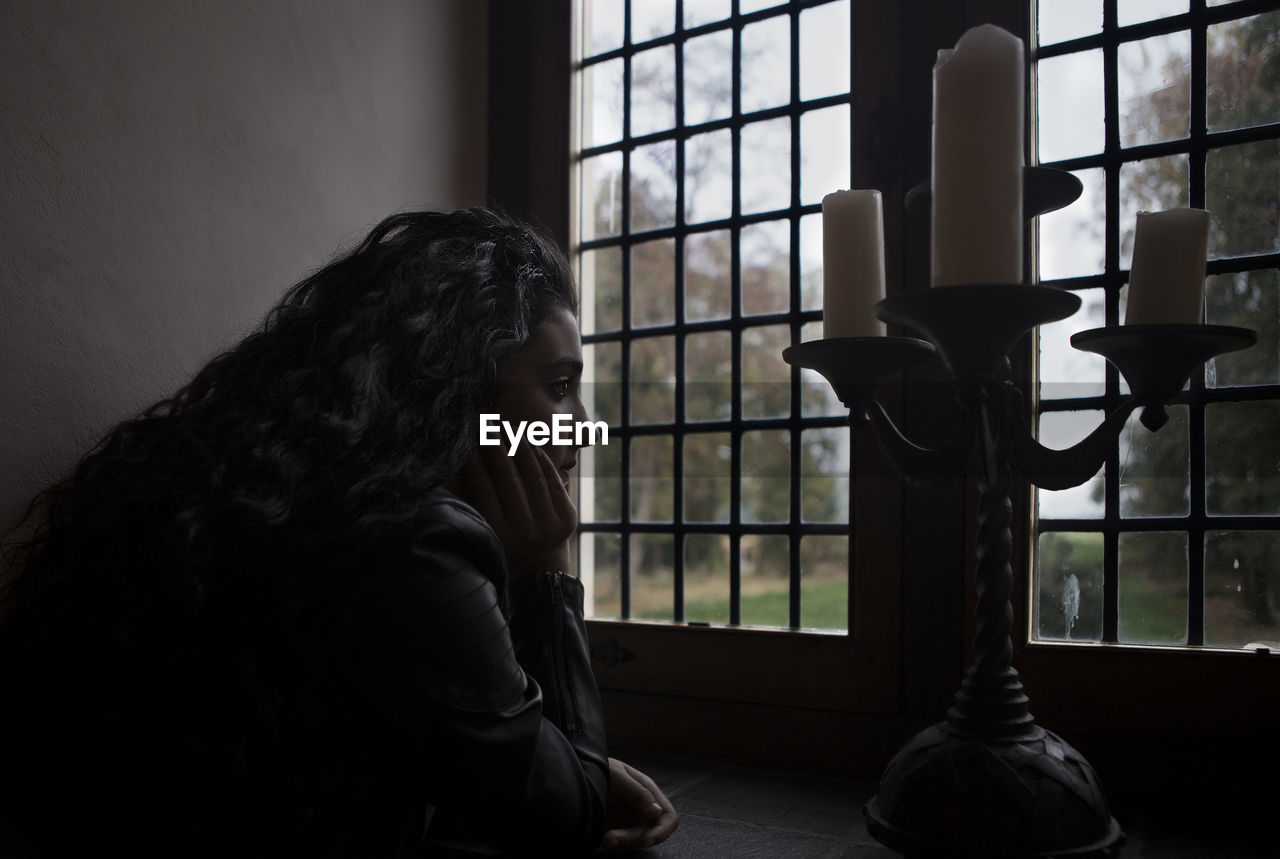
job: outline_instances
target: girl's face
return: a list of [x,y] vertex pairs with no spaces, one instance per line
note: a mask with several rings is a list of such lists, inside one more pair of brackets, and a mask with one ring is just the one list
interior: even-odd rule
[[[575,438],[574,425],[588,418],[581,399],[579,385],[583,367],[581,340],[576,320],[570,311],[558,306],[537,329],[523,349],[505,358],[499,369],[496,410],[514,431],[520,421],[537,421],[552,426],[554,414],[569,415],[569,437]],[[549,443],[542,448],[557,469],[562,481],[568,486],[570,472],[577,462],[577,443],[560,445]],[[504,451],[508,449],[509,442],[504,433],[502,442]],[[530,443],[522,438],[521,444]]]

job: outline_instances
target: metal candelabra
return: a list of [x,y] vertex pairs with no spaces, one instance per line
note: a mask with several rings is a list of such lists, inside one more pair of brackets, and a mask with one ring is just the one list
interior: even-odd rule
[[[1012,659],[1011,466],[1041,488],[1062,489],[1082,484],[1100,470],[1130,415],[1141,407],[1141,421],[1154,432],[1168,419],[1163,408],[1179,393],[1193,371],[1214,355],[1245,348],[1257,341],[1249,329],[1206,325],[1147,325],[1085,331],[1071,337],[1072,346],[1101,354],[1121,372],[1133,392],[1086,439],[1064,451],[1040,446],[1024,422],[1021,394],[1010,378],[1008,353],[1033,327],[1073,315],[1082,303],[1076,294],[1050,287],[981,284],[930,289],[886,298],[875,307],[880,319],[920,333],[923,337],[840,338],[799,343],[782,353],[787,362],[821,372],[849,410],[853,430],[872,424],[890,460],[906,479],[922,482],[963,473],[976,446],[979,453],[974,656],[945,719],[916,735],[892,759],[865,810],[869,831],[882,842],[907,856],[1108,857],[1117,855],[1125,837],[1109,810],[1100,782],[1086,759],[1058,736],[1036,724]],[[949,368],[963,416],[953,440],[939,448],[923,448],[905,437],[875,398],[876,387],[907,366],[937,353]],[[1068,204],[1080,194],[1080,185],[1068,174],[1041,168],[1026,168],[1024,209],[1030,217]],[[908,205],[928,194],[918,190],[909,195]]]

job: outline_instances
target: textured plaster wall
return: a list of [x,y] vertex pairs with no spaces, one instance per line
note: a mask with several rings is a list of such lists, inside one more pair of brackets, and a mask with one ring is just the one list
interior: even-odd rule
[[9,525],[36,490],[65,473],[108,427],[177,388],[211,356],[249,331],[282,291],[393,210],[477,205],[484,201],[486,4],[470,0],[7,0],[0,7],[0,524]]

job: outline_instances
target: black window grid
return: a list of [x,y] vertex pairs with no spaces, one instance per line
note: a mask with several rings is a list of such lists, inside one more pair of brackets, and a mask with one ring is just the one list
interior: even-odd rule
[[[1105,318],[1107,327],[1120,325],[1120,289],[1127,283],[1128,271],[1121,268],[1120,175],[1122,165],[1170,155],[1188,156],[1189,207],[1206,208],[1206,159],[1212,150],[1253,142],[1280,140],[1280,122],[1210,132],[1207,120],[1207,35],[1209,26],[1276,10],[1275,0],[1249,0],[1211,7],[1203,0],[1190,0],[1188,13],[1120,27],[1117,0],[1102,0],[1103,22],[1100,33],[1035,48],[1035,61],[1101,48],[1103,55],[1105,143],[1101,153],[1049,162],[1045,165],[1073,171],[1102,167],[1105,179],[1104,273],[1042,282],[1074,291],[1102,286],[1105,296]],[[1173,402],[1188,407],[1189,449],[1189,514],[1181,516],[1125,517],[1120,514],[1120,451],[1113,448],[1104,466],[1103,516],[1099,518],[1042,518],[1037,521],[1037,534],[1058,532],[1101,533],[1103,538],[1102,643],[1119,642],[1119,542],[1121,533],[1174,532],[1187,534],[1187,646],[1205,645],[1205,533],[1212,531],[1280,531],[1280,515],[1207,515],[1205,409],[1209,404],[1280,400],[1280,384],[1206,387],[1203,372],[1193,373],[1188,386]],[[1120,138],[1118,53],[1121,44],[1182,31],[1190,32],[1190,128],[1186,138],[1125,147]],[[1039,414],[1096,409],[1109,413],[1123,400],[1118,371],[1107,363],[1103,395],[1037,401]],[[1213,258],[1207,264],[1207,276],[1280,269],[1280,252]]]
[[[676,0],[674,33],[632,43],[632,0],[625,0],[623,47],[579,59],[579,69],[622,58],[623,101],[622,138],[609,144],[579,148],[577,162],[607,153],[622,153],[620,233],[578,242],[577,253],[606,248],[621,248],[621,328],[584,334],[583,345],[617,343],[620,347],[620,396],[622,423],[609,426],[610,444],[621,444],[620,519],[579,523],[582,535],[605,533],[619,535],[620,617],[632,618],[630,537],[646,533],[673,536],[672,622],[684,623],[684,539],[691,534],[723,535],[729,538],[729,626],[741,625],[741,540],[745,535],[779,535],[789,537],[788,628],[801,629],[801,538],[816,535],[849,536],[849,523],[801,521],[801,435],[804,430],[847,427],[847,418],[836,416],[802,416],[800,369],[789,366],[790,396],[788,418],[744,418],[742,395],[742,334],[750,328],[787,324],[792,344],[800,342],[803,325],[822,320],[821,310],[802,310],[800,219],[821,212],[821,203],[800,203],[801,156],[800,119],[805,113],[851,102],[850,92],[805,100],[800,97],[800,12],[833,0],[797,0],[743,14],[734,0],[729,18],[690,28],[683,27],[683,0]],[[790,204],[784,209],[741,214],[741,130],[748,124],[783,117],[790,118]],[[789,312],[743,315],[739,234],[746,225],[785,220],[789,228]],[[749,523],[741,520],[743,434],[761,430],[782,430],[788,432],[791,482],[787,523]],[[789,18],[790,94],[787,104],[744,113],[741,109],[743,27],[781,15]],[[684,439],[692,434],[728,433],[731,440],[729,522],[684,522],[682,482]],[[732,31],[732,106],[730,116],[696,124],[685,124],[683,44],[690,39],[721,31]],[[693,136],[726,128],[731,132],[731,216],[688,224],[685,218],[685,141]],[[731,413],[728,421],[686,421],[686,338],[692,334],[723,331],[731,334]],[[730,231],[730,317],[723,319],[685,321],[684,249],[687,237],[724,230]],[[671,334],[675,343],[675,415],[670,423],[629,424],[631,347],[635,340]],[[630,229],[631,154],[639,145],[675,141],[675,223],[671,227],[634,231]],[[631,137],[631,63],[635,53],[674,44],[675,125],[672,129]],[[631,249],[639,243],[668,238],[674,240],[674,323],[631,327]],[[673,446],[672,522],[636,522],[631,517],[630,441],[644,436],[670,436]]]

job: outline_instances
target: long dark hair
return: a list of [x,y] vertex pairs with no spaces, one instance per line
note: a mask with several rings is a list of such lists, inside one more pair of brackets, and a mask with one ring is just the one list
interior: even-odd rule
[[[9,578],[0,602],[0,684],[16,685],[30,695],[47,694],[48,672],[72,672],[85,689],[60,692],[10,728],[19,732],[43,730],[34,720],[65,720],[62,730],[74,731],[77,710],[98,706],[141,749],[165,720],[184,719],[175,706],[216,707],[199,690],[151,689],[156,683],[196,683],[192,669],[226,664],[226,638],[297,621],[286,616],[307,569],[334,546],[372,545],[393,533],[411,533],[422,497],[461,470],[478,439],[478,415],[493,398],[500,361],[521,348],[557,306],[577,313],[571,271],[554,242],[527,226],[490,210],[473,209],[448,213],[405,213],[386,218],[360,243],[292,288],[251,335],[204,366],[179,392],[113,428],[66,479],[36,498],[26,517],[27,537],[8,546]],[[276,688],[256,688],[266,722],[279,722]],[[209,638],[210,612],[221,612],[218,641]],[[85,750],[120,737],[82,739]],[[147,705],[160,708],[154,719],[136,717]],[[187,736],[177,742],[200,746],[209,737]],[[256,621],[240,616],[257,611],[272,612]]]

